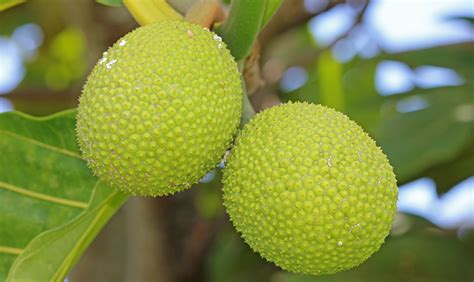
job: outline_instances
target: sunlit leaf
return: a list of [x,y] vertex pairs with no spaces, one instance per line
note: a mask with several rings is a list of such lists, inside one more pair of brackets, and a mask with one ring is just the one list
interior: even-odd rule
[[13,263],[8,281],[46,281],[62,279],[82,252],[109,218],[120,206],[126,197],[99,183],[82,160],[76,144],[74,128],[75,124],[75,111],[68,111],[44,118],[36,118],[16,112],[0,114],[0,150],[2,154],[0,161],[0,281],[4,281]]
[[114,213],[118,210],[128,197],[117,191],[113,191],[108,187],[99,181],[96,185],[90,202],[88,208],[76,218],[65,225],[59,227],[45,232],[34,238],[15,261],[6,280],[11,281],[30,281],[34,280],[47,281],[62,281],[87,247]]

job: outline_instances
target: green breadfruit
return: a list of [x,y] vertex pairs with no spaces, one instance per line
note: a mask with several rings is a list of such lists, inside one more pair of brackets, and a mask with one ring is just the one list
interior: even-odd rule
[[77,118],[77,136],[83,156],[94,173],[113,187],[134,195],[163,195],[186,189],[196,182],[218,163],[231,141],[240,121],[242,102],[241,82],[235,61],[219,36],[199,26],[183,21],[166,21],[138,28],[117,41],[101,58],[90,75],[81,95]]
[[385,155],[370,137],[355,123],[341,113],[323,106],[304,103],[291,103],[271,108],[259,114],[245,126],[229,156],[224,173],[224,204],[235,227],[252,249],[268,260],[289,271],[310,274],[330,274],[357,266],[377,251],[389,233],[396,208],[398,189],[393,171]]

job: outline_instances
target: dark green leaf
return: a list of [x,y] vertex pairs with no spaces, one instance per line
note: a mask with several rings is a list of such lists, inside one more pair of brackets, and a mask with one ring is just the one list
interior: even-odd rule
[[442,194],[447,192],[451,188],[457,184],[470,177],[474,174],[474,140],[470,140],[472,141],[466,145],[468,146],[455,158],[449,161],[438,164],[430,168],[426,171],[423,174],[431,178],[435,181],[438,194]]
[[384,59],[401,61],[407,64],[411,67],[416,67],[424,65],[438,66],[452,69],[459,73],[469,83],[473,83],[468,79],[474,77],[474,56],[472,52],[472,43],[462,43],[450,45],[440,46],[431,48],[393,54],[382,55],[379,59]]
[[[429,106],[425,109],[418,111],[406,113],[395,113],[382,121],[375,136],[377,140],[387,154],[395,170],[397,177],[401,182],[405,182],[434,165],[443,163],[454,158],[460,154],[465,146],[472,142],[472,123],[464,120],[457,115],[459,108],[470,101],[470,94],[462,87],[451,87],[453,88],[431,89],[429,94],[422,96]],[[406,96],[420,97],[416,90]],[[385,110],[390,111],[390,104],[385,106]]]

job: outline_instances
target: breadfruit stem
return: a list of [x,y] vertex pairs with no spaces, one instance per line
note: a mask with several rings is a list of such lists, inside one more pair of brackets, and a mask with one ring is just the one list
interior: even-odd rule
[[124,0],[123,2],[134,18],[139,24],[143,26],[152,23],[165,20],[182,20],[183,16],[176,11],[164,0]]
[[235,0],[231,2],[230,11],[226,21],[215,29],[215,32],[220,35],[230,50],[236,61],[239,61],[245,58],[248,54],[253,44],[256,39],[261,28],[267,1],[243,0]]
[[200,25],[207,28],[211,28],[211,27],[215,22],[219,22],[225,20],[225,15],[223,10],[220,4],[215,0],[199,0],[188,10],[185,16],[185,19],[190,22]]

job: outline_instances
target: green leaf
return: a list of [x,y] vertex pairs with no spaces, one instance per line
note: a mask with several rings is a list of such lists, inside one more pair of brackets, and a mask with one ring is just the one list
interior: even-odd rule
[[31,241],[14,263],[7,279],[9,281],[29,281],[33,280],[48,281],[62,281],[87,247],[114,213],[120,208],[127,198],[127,196],[120,192],[112,190],[101,182],[97,181],[91,201],[88,208],[77,218],[67,224],[41,234]]
[[216,28],[216,32],[221,36],[226,43],[235,59],[239,61],[245,58],[248,54],[261,29],[271,18],[279,6],[281,1],[269,0],[262,1],[248,0],[233,0],[228,18],[224,24]]
[[[434,165],[443,163],[453,159],[461,153],[467,144],[473,143],[472,131],[473,129],[472,122],[466,121],[459,117],[457,111],[472,99],[469,90],[464,87],[451,87],[426,90],[415,90],[404,95],[410,97],[423,97],[429,106],[425,109],[407,113],[395,113],[384,119],[376,133],[376,137],[382,147],[387,154],[394,168],[398,179],[403,182],[413,179],[417,174],[426,170]],[[390,105],[386,105],[386,111],[390,111]]]
[[450,160],[446,162],[441,163],[429,168],[428,170],[424,172],[425,175],[431,178],[435,181],[438,194],[443,194],[447,192],[452,187],[473,175],[474,161],[474,140],[470,140],[472,141],[466,147],[459,155],[459,157]]
[[115,7],[119,7],[123,6],[123,0],[96,0],[98,3],[109,6]]
[[75,111],[68,111],[43,118],[37,118],[16,112],[0,114],[0,150],[2,154],[0,161],[0,281],[3,281],[13,263],[8,279],[10,281],[40,280],[45,281],[56,280],[65,276],[70,268],[111,215],[118,209],[126,197],[99,183],[82,160],[75,139]]
[[25,0],[0,0],[0,11],[2,11],[17,5],[25,2]]
[[431,48],[391,54],[387,54],[380,57],[379,59],[384,59],[401,61],[407,64],[411,67],[415,67],[423,65],[431,65],[454,69],[457,72],[469,83],[473,83],[469,79],[474,77],[474,57],[472,54],[472,44],[470,43],[461,43],[449,45],[439,46]]

